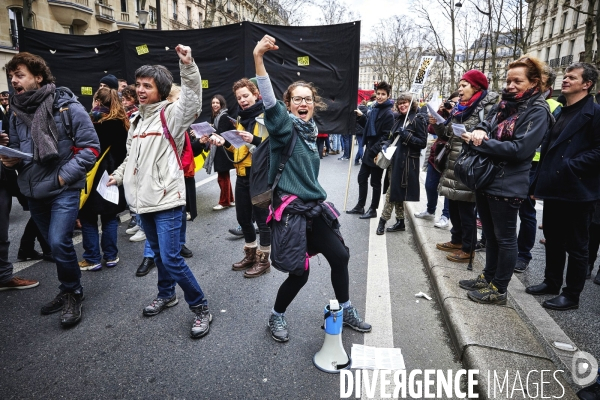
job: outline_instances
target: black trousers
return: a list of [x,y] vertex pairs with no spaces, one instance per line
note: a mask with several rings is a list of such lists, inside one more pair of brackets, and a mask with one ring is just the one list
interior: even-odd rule
[[0,283],[4,283],[12,279],[13,273],[13,264],[8,259],[10,242],[9,239],[9,218],[12,206],[12,196],[9,191],[5,181],[0,181]]
[[22,236],[20,242],[20,249],[26,252],[34,251],[35,245],[35,239],[37,239],[40,244],[43,253],[47,254],[51,253],[51,249],[49,245],[43,237],[37,226],[31,216],[26,225]]
[[450,219],[452,223],[451,234],[451,242],[455,244],[462,243],[462,250],[467,253],[471,252],[473,249],[473,239],[476,228],[476,222],[475,203],[455,200],[449,200],[449,207]]
[[235,188],[236,210],[236,214],[238,222],[242,229],[246,243],[250,243],[256,241],[256,234],[253,223],[254,219],[257,223],[260,234],[260,246],[270,246],[271,240],[271,232],[266,222],[268,215],[268,209],[264,209],[253,206],[251,201],[249,175],[251,168],[246,168],[246,176],[237,176]]
[[585,283],[588,266],[589,229],[594,209],[594,202],[572,202],[552,200],[544,200],[543,229],[546,240],[546,265],[544,282],[553,289],[561,289],[563,282],[563,276],[567,254],[569,255],[566,276],[566,285],[561,292],[564,296],[574,301],[578,301]]
[[588,250],[589,248],[588,264],[590,267],[590,271],[592,270],[596,260],[598,251],[600,248],[600,224],[591,223],[589,230],[589,243]]
[[[331,268],[331,280],[335,295],[337,300],[341,303],[349,301],[349,275],[348,270],[349,254],[346,248],[335,233],[321,217],[313,219],[311,230],[306,232],[307,238],[307,250],[309,254],[317,254],[321,253],[329,263]],[[307,283],[310,271],[310,267],[302,276],[290,274],[280,287],[275,301],[274,310],[279,313],[284,313],[301,289]]]
[[370,207],[375,210],[378,208],[382,191],[382,179],[384,170],[376,166],[374,167],[370,167],[363,162],[361,165],[358,176],[359,192],[359,197],[357,206],[364,207],[366,203],[368,191],[368,187],[369,175],[370,177],[370,184],[373,190],[371,205]]

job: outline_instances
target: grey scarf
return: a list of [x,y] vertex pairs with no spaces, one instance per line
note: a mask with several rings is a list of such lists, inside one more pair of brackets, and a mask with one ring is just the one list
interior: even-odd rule
[[55,91],[55,85],[51,83],[41,87],[40,89],[26,92],[18,95],[11,96],[10,103],[10,109],[15,113],[17,117],[23,121],[30,130],[32,139],[34,146],[34,161],[44,164],[53,162],[59,158],[58,147],[58,129],[53,117],[53,107]]
[[[211,143],[209,153],[204,165],[204,169],[206,170],[208,174],[211,174],[214,163],[215,154],[219,147]],[[228,109],[221,109],[217,115],[214,119],[213,124],[214,129],[218,129],[218,125],[220,120],[223,115],[227,113]]]

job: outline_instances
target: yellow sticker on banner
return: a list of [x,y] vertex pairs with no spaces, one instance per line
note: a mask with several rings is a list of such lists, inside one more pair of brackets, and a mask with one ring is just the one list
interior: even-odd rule
[[84,95],[91,95],[93,94],[93,90],[92,87],[81,87],[81,94]]
[[308,66],[309,64],[309,56],[301,56],[303,57],[298,57],[298,66]]
[[209,87],[209,85],[208,80],[202,80],[202,89],[208,89]]
[[136,49],[138,55],[146,54],[149,53],[149,50],[146,44],[142,44],[144,45],[137,46]]

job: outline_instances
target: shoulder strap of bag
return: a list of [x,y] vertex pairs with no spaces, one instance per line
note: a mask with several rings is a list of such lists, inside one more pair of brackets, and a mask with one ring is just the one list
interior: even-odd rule
[[176,157],[179,167],[180,170],[183,170],[183,165],[175,143],[173,138],[167,126],[165,115],[165,110],[170,104],[170,103],[160,110],[160,117],[163,129],[163,133],[165,137],[169,142],[176,156]]
[[290,141],[286,145],[283,153],[280,160],[277,172],[272,187],[273,193],[282,175],[284,169],[287,162],[291,156],[297,140],[297,133],[295,128],[293,128],[292,133],[292,137]]

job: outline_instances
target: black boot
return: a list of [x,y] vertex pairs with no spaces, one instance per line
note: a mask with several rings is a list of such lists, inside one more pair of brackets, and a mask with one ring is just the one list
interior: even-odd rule
[[385,225],[387,221],[381,218],[380,218],[378,226],[376,232],[377,235],[383,235],[385,232]]
[[155,265],[154,259],[150,257],[144,257],[142,262],[138,268],[135,275],[139,277],[147,275],[149,272]]
[[405,231],[405,226],[404,219],[397,219],[397,222],[393,225],[392,226],[387,228],[387,230],[388,232]]
[[82,314],[82,302],[84,298],[82,290],[77,291],[79,292],[70,293],[66,293],[63,297],[63,303],[62,314],[60,318],[60,322],[63,327],[67,327],[75,325],[81,320]]
[[370,207],[365,213],[358,218],[362,219],[366,219],[375,218],[377,217],[377,210],[371,207]]
[[363,214],[364,212],[364,207],[357,205],[352,209],[345,212],[348,214]]

